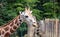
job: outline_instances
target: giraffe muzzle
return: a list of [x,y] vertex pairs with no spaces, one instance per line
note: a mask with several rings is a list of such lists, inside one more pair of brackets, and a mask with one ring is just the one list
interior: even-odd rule
[[37,24],[33,24],[33,27],[38,27],[38,25]]

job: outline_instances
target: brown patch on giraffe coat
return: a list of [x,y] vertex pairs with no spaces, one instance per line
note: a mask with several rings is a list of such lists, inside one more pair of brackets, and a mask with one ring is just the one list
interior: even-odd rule
[[10,31],[12,33],[15,31],[11,28]]
[[11,23],[10,26],[13,26],[15,24]]
[[5,27],[4,30],[7,31],[9,30],[9,27]]
[[17,23],[17,26],[19,26],[19,23]]
[[13,26],[13,29],[17,29],[17,26]]
[[15,25],[17,23],[17,19],[15,19]]
[[21,22],[19,20],[17,23],[17,26],[20,26]]
[[3,36],[5,37],[9,37],[10,35],[10,33],[8,32]]
[[1,34],[1,29],[0,31],[0,36]]

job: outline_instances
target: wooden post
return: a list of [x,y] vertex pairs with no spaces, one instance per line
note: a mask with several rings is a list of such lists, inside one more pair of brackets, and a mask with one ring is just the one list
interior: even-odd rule
[[60,20],[56,19],[56,37],[58,37],[58,21]]
[[[44,36],[49,37],[48,29],[47,26],[49,23],[49,18],[47,19],[45,19],[45,23],[46,27],[45,25],[45,31],[46,35]],[[47,34],[48,34],[48,35],[47,36]]]

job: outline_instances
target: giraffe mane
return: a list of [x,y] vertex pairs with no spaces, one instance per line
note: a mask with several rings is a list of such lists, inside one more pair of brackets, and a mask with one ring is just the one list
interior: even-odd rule
[[1,26],[0,25],[0,29],[2,27],[4,27],[8,25],[14,21],[15,19],[19,18],[19,15],[7,23]]

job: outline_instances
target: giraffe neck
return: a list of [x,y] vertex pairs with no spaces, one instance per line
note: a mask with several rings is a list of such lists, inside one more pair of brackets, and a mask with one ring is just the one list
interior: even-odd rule
[[19,16],[17,16],[17,17],[13,19],[13,20],[2,26],[0,26],[0,36],[3,37],[9,37],[9,35],[13,33],[15,30],[16,32],[16,30],[20,25]]

